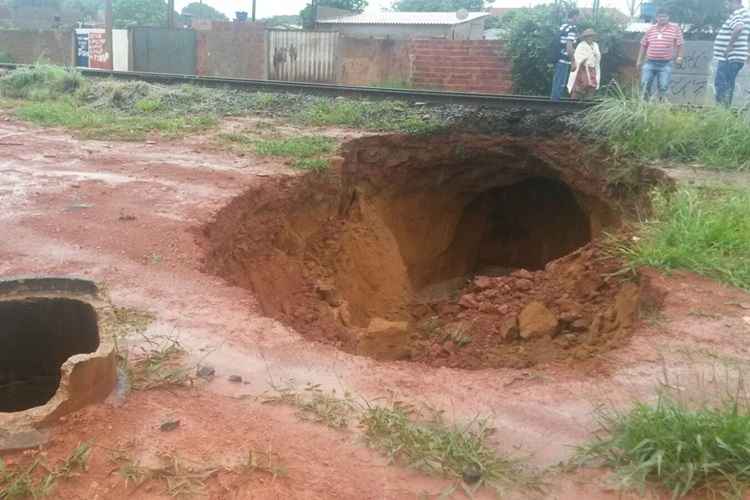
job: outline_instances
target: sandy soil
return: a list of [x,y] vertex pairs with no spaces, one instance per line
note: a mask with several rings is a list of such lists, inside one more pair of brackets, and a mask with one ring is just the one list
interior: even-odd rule
[[[289,472],[284,478],[261,472],[238,474],[222,472],[208,480],[210,498],[345,498],[390,499],[436,497],[451,484],[392,465],[365,446],[359,430],[337,431],[296,419],[293,408],[263,405],[254,398],[270,388],[271,380],[319,384],[325,389],[347,390],[364,401],[391,397],[444,409],[449,419],[462,420],[487,415],[496,428],[494,443],[502,453],[523,459],[542,470],[570,458],[574,446],[586,440],[594,429],[594,407],[603,401],[621,405],[635,398],[653,399],[665,373],[688,390],[696,373],[715,373],[748,357],[750,295],[683,272],[654,278],[656,285],[669,290],[663,311],[643,318],[629,345],[602,355],[600,363],[580,368],[552,363],[525,370],[503,369],[464,371],[405,362],[380,362],[344,353],[329,345],[311,343],[283,325],[258,313],[257,300],[244,289],[228,286],[221,279],[201,272],[202,258],[197,231],[218,209],[264,176],[293,174],[279,162],[207,151],[196,141],[138,144],[77,141],[66,134],[0,121],[0,235],[0,276],[49,275],[86,277],[107,285],[114,305],[148,311],[157,317],[145,334],[175,336],[189,349],[192,362],[215,366],[217,377],[186,390],[134,392],[68,416],[52,429],[52,440],[39,451],[5,454],[11,463],[26,463],[42,452],[51,462],[68,454],[77,443],[89,440],[95,443],[88,472],[59,483],[55,496],[68,499],[167,498],[163,483],[151,481],[136,489],[119,476],[111,459],[117,450],[142,461],[167,454],[206,465],[238,464],[250,450],[270,451]],[[516,496],[567,499],[621,497],[609,485],[607,475],[596,470],[564,475],[551,468],[546,472],[544,493],[516,492]],[[182,421],[176,431],[160,432],[158,424],[171,417]],[[229,375],[241,375],[247,384],[230,384]]]

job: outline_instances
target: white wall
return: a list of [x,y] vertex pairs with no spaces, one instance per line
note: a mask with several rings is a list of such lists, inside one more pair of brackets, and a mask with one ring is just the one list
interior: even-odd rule
[[112,33],[113,38],[112,42],[113,50],[113,70],[118,71],[129,71],[129,54],[130,50],[129,43],[128,30],[120,29],[114,29]]

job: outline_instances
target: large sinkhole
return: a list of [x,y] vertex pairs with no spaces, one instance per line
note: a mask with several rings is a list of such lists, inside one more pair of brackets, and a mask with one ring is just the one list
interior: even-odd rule
[[43,405],[51,399],[57,391],[61,378],[61,365],[73,355],[94,352],[99,348],[99,334],[96,311],[89,303],[66,298],[29,298],[21,300],[0,301],[0,412],[17,412]]
[[[269,178],[232,201],[204,229],[207,245],[206,268],[235,284],[251,289],[264,313],[294,326],[305,335],[332,340],[345,348],[360,352],[363,337],[390,329],[406,330],[410,342],[423,333],[419,326],[428,318],[438,317],[442,323],[468,322],[479,331],[457,335],[462,346],[472,337],[472,346],[481,351],[514,335],[497,331],[498,325],[516,321],[519,311],[532,301],[571,324],[577,320],[575,332],[556,327],[555,334],[581,333],[612,301],[616,290],[599,278],[600,260],[591,256],[601,231],[618,223],[620,200],[611,196],[601,163],[593,165],[580,154],[585,148],[570,141],[464,136],[421,138],[382,136],[358,139],[345,145],[338,165],[325,175]],[[550,271],[560,259],[580,254],[585,262],[573,259],[570,269],[561,274]],[[474,289],[474,282],[480,278],[482,289]]]

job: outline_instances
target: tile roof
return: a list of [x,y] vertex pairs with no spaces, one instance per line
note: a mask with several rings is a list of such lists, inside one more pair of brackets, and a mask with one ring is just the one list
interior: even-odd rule
[[456,12],[373,12],[327,19],[319,19],[317,23],[326,24],[381,24],[392,25],[396,24],[407,25],[454,25],[472,21],[481,18],[490,16],[485,12],[474,12],[468,13],[468,17],[464,19],[459,19]]

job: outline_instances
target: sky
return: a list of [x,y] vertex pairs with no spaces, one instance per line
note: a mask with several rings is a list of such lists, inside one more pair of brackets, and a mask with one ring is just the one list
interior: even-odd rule
[[[306,5],[308,0],[257,0],[257,15],[259,19],[275,15],[298,14]],[[251,0],[203,0],[203,2],[223,12],[231,19],[236,11],[251,11]],[[522,7],[542,3],[548,3],[550,0],[497,0],[492,4],[496,7]],[[391,6],[392,0],[369,0],[369,11],[378,11]],[[626,0],[602,0],[602,6],[611,7],[616,7],[626,13]],[[193,0],[175,0],[175,6],[178,11]],[[592,0],[579,0],[577,3],[579,7],[590,7],[593,2]]]

